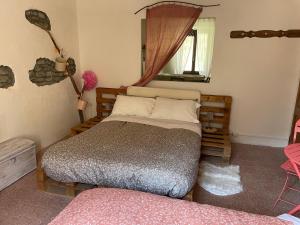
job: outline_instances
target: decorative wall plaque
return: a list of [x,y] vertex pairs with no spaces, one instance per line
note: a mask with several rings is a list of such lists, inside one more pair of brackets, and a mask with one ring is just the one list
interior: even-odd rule
[[288,31],[280,30],[276,31],[270,30],[261,30],[257,31],[232,31],[230,35],[231,38],[245,38],[247,37],[251,38],[255,37],[260,38],[268,38],[277,37],[282,38],[280,37],[295,38],[299,38],[300,36],[300,30],[286,30]]
[[10,67],[1,65],[0,68],[0,88],[8,88],[14,85],[15,81],[14,74],[11,68]]

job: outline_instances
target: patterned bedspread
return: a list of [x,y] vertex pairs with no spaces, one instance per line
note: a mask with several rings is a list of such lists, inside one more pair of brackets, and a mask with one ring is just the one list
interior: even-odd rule
[[116,189],[93,189],[82,193],[73,200],[49,225],[65,225],[69,224],[76,225],[93,225],[108,224],[113,225],[120,224],[124,225],[145,224],[159,225],[164,224],[173,224],[208,225],[212,224],[223,225],[239,225],[243,224],[248,225],[269,225],[292,224],[272,217],[258,215],[201,204],[145,193],[135,191]]
[[102,122],[85,132],[54,145],[45,152],[42,162],[45,171],[48,176],[55,180],[65,182],[76,182],[92,184],[108,187],[113,187],[137,190],[163,195],[180,198],[186,195],[192,188],[196,181],[198,170],[198,163],[200,156],[200,139],[199,134],[188,129],[176,128],[169,129],[157,126],[146,124],[124,121],[109,121]]

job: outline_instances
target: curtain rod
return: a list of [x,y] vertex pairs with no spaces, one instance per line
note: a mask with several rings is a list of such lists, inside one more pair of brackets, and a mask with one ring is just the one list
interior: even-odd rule
[[201,5],[187,2],[179,1],[160,1],[153,4],[149,5],[148,5],[140,9],[134,13],[135,15],[141,11],[147,8],[154,6],[158,4],[165,3],[175,3],[184,4],[200,7],[213,7],[220,6],[220,4],[206,5]]

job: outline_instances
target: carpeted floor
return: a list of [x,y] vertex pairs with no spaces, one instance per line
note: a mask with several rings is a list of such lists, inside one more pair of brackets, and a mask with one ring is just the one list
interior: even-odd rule
[[[284,171],[280,168],[280,164],[284,162],[286,158],[283,153],[283,149],[279,148],[234,144],[233,147],[233,153],[231,161],[231,164],[236,165],[240,165],[241,180],[243,185],[244,191],[236,195],[223,197],[212,195],[207,192],[198,186],[196,193],[196,201],[207,204],[244,211],[252,213],[276,216],[285,213],[292,207],[283,202],[279,203],[273,211],[272,208],[283,186],[286,177]],[[287,199],[294,201],[292,202],[300,203],[300,193],[288,192],[285,195]],[[207,160],[218,163],[214,158],[208,158]]]
[[[196,190],[196,201],[202,203],[260,214],[271,215],[278,215],[292,208],[284,203],[280,203],[273,212],[271,209],[273,204],[281,189],[284,182],[285,176],[284,172],[278,167],[285,159],[282,149],[238,144],[233,144],[233,154],[231,164],[240,165],[241,177],[244,188],[244,192],[238,194],[233,196],[221,197],[212,195],[199,187]],[[0,192],[0,225],[36,225],[47,224],[54,217],[69,203],[71,199],[67,197],[54,194],[40,192],[35,189],[35,173],[32,172],[11,186]],[[300,202],[298,198],[297,194],[288,193],[288,197],[296,201]],[[221,163],[215,158],[205,158],[208,160],[217,163]]]

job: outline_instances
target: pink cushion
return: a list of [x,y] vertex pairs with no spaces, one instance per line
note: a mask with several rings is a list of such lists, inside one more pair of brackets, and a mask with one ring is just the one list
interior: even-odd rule
[[72,201],[49,225],[62,225],[67,224],[78,225],[119,224],[196,224],[200,225],[215,224],[221,225],[230,224],[234,225],[237,224],[288,224],[276,218],[265,216],[251,214],[243,212],[185,201],[146,193],[128,190],[104,188],[102,189],[97,188],[83,192]]

